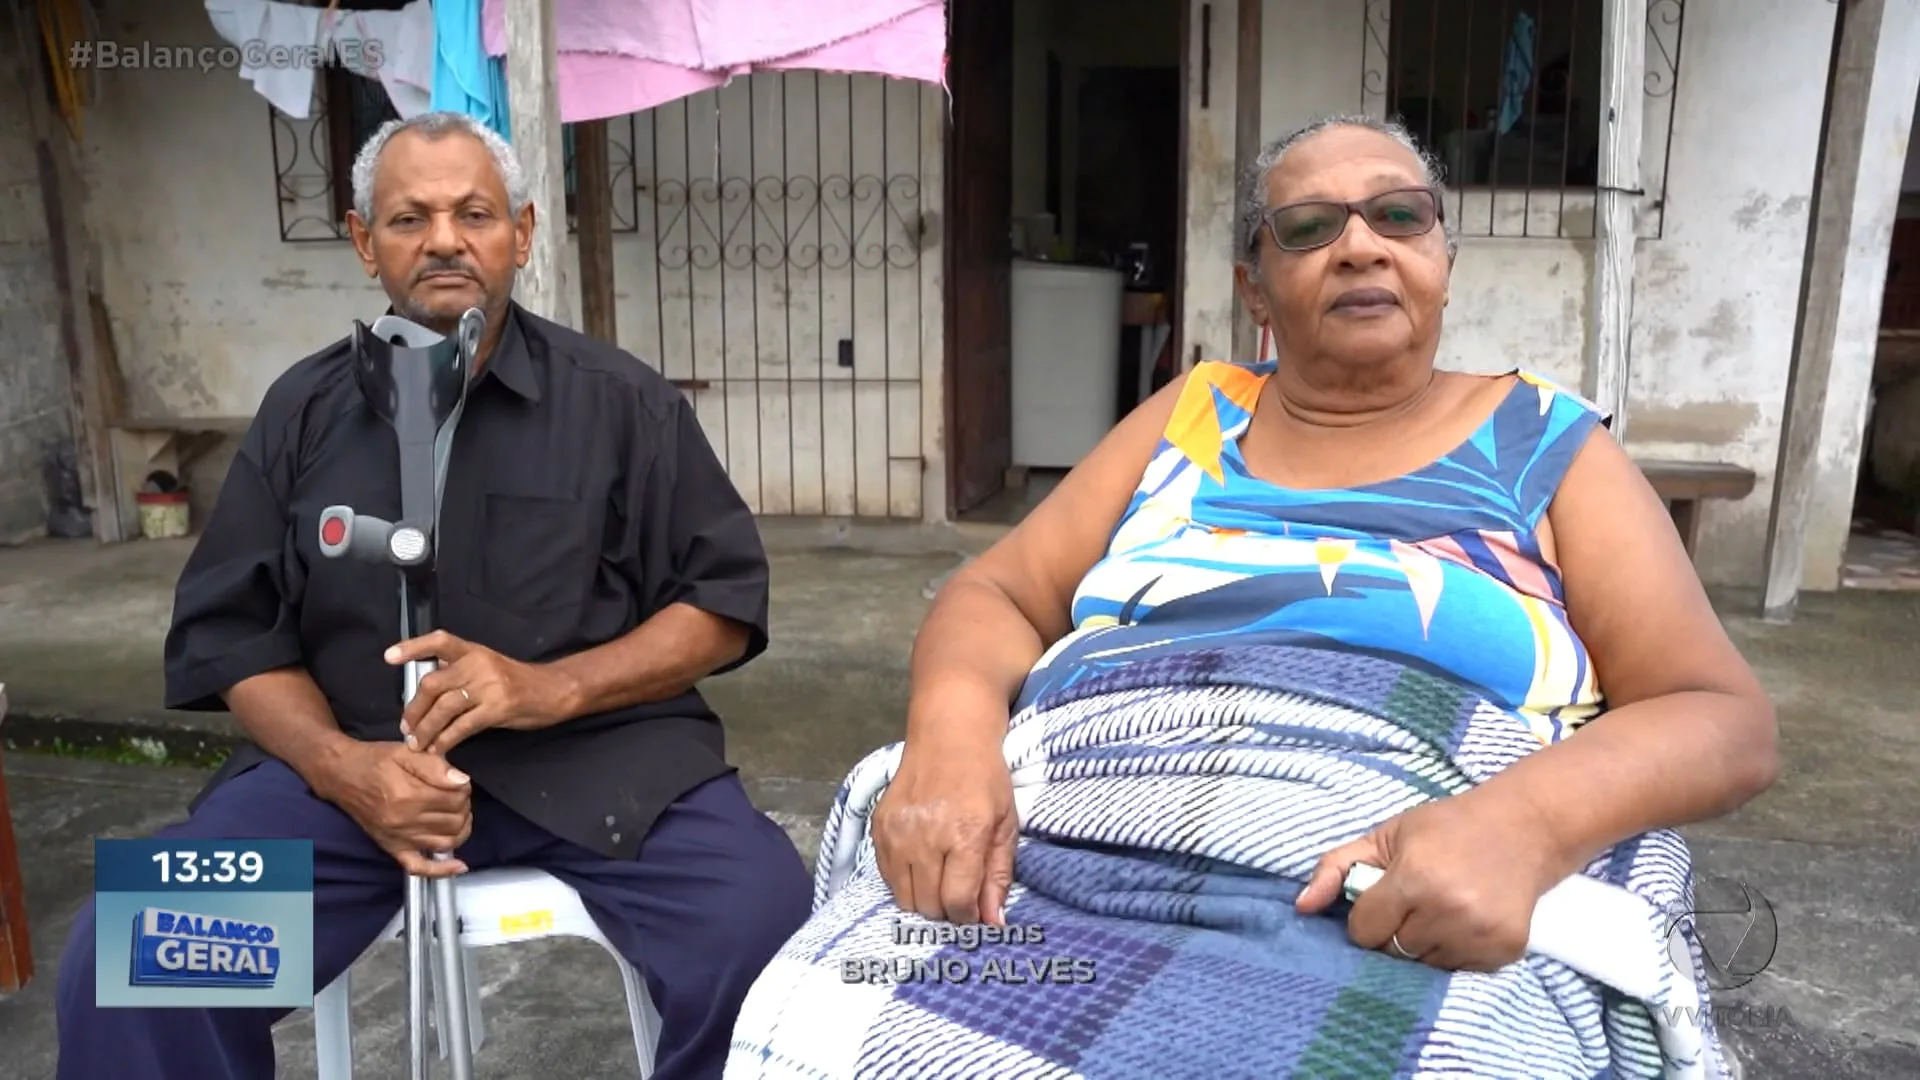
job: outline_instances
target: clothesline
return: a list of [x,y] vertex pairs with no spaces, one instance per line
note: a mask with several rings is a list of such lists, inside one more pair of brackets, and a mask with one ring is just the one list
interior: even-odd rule
[[[945,85],[946,16],[944,0],[841,0],[825,6],[814,0],[576,0],[556,10],[556,74],[562,123],[622,116],[725,85],[735,77],[760,71],[812,70],[879,75]],[[414,0],[398,11],[362,11],[276,0],[203,0],[215,29],[227,41],[326,49],[344,67],[381,82],[401,118],[433,109],[464,111],[510,138],[505,71],[505,0]],[[304,119],[311,111],[315,69],[306,65],[242,67],[240,75],[285,115]]]
[[[315,48],[327,50],[331,58],[345,68],[380,82],[402,118],[417,115],[431,108],[434,77],[434,24],[430,0],[414,0],[398,11],[362,11],[267,0],[203,0],[214,30],[230,44],[242,47],[243,58],[266,59],[275,45],[302,55]],[[303,63],[242,64],[239,75],[284,115],[304,120],[312,110],[316,67]],[[268,48],[248,47],[250,41]]]

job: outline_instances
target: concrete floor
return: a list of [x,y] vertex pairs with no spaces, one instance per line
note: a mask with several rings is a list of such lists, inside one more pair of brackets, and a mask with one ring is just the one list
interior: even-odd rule
[[[1778,915],[1778,948],[1771,966],[1748,986],[1720,997],[1721,1014],[1740,1024],[1727,1035],[1752,1076],[1855,1078],[1920,1075],[1920,875],[1920,717],[1913,704],[1920,685],[1920,593],[1849,593],[1807,598],[1797,622],[1781,627],[1750,619],[1751,597],[1724,597],[1727,625],[1774,695],[1782,722],[1786,772],[1775,790],[1731,817],[1687,830],[1708,889],[1739,881],[1767,897]],[[190,766],[127,764],[26,751],[61,744],[104,746],[119,756],[182,759],[228,744],[236,731],[227,717],[172,714],[159,709],[160,646],[186,541],[121,545],[47,544],[0,550],[0,672],[13,706],[4,728],[7,774],[26,873],[39,976],[24,992],[0,1002],[0,1080],[53,1075],[52,980],[69,922],[91,887],[90,842],[96,836],[142,836],[174,816],[205,774]],[[810,857],[833,788],[853,761],[899,734],[908,649],[931,588],[983,534],[843,533],[770,526],[776,581],[773,646],[762,660],[708,687],[729,725],[731,751],[758,802],[786,825]],[[479,1061],[487,1078],[633,1075],[616,974],[593,946],[563,941],[481,954],[491,1038]],[[403,1075],[401,962],[396,949],[384,948],[356,967],[355,1012],[363,1078]],[[283,1075],[312,1076],[311,1021],[299,1012],[282,1024]]]

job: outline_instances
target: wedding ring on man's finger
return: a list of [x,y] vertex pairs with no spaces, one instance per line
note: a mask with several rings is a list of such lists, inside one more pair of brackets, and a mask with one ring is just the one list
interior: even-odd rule
[[1390,948],[1396,955],[1409,960],[1418,960],[1417,956],[1409,952],[1400,942],[1396,933],[1390,937]]

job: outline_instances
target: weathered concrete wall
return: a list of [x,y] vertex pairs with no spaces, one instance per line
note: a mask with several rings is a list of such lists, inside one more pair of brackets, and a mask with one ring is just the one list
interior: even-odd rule
[[[1643,209],[1632,332],[1628,448],[1642,456],[1729,461],[1753,469],[1760,479],[1754,494],[1737,504],[1716,503],[1706,510],[1699,566],[1713,583],[1759,584],[1795,322],[1835,7],[1798,0],[1687,0],[1671,117],[1671,157],[1667,158],[1665,104],[1650,100],[1645,158],[1650,191],[1665,158],[1664,231],[1657,239],[1651,199]],[[1519,213],[1548,238],[1465,239],[1455,271],[1443,363],[1471,371],[1523,366],[1574,387],[1580,387],[1591,287],[1590,211],[1572,196],[1562,211],[1556,192],[1535,199],[1530,209],[1501,193],[1502,233]],[[1267,64],[1261,117],[1268,138],[1322,113],[1363,109],[1366,0],[1265,0],[1263,32]],[[1809,554],[1809,589],[1836,588],[1839,552],[1830,529],[1815,528],[1816,539],[1831,551]],[[1485,189],[1467,199],[1465,230],[1487,232]],[[1870,347],[1835,359],[1837,365],[1871,366]],[[1553,239],[1561,212],[1575,238]],[[1427,31],[1416,27],[1400,47],[1418,47]],[[1839,516],[1843,538],[1846,506],[1821,510]]]
[[[946,99],[935,87],[858,77],[800,74],[790,101],[781,75],[757,76],[641,116],[608,136],[625,191],[616,185],[615,305],[620,342],[670,377],[706,384],[689,389],[702,424],[749,503],[764,512],[908,518],[942,516],[946,497],[941,432],[939,140]],[[100,273],[131,413],[175,417],[246,416],[285,368],[381,313],[386,298],[328,224],[326,131],[313,120],[271,116],[267,101],[233,69],[100,71],[85,160],[97,193],[89,217],[100,248]],[[103,0],[101,36],[118,44],[178,49],[220,45],[202,5]],[[790,185],[785,201],[762,195],[749,223],[735,195],[745,178]],[[786,230],[784,265],[765,266],[772,230]],[[291,243],[281,236],[281,209],[304,233],[324,240]],[[197,501],[218,476],[189,477]],[[861,342],[843,367],[839,341]],[[578,245],[570,240],[563,258],[576,265]],[[568,274],[576,311],[580,274]],[[139,199],[113,194],[137,183]]]
[[[103,293],[133,416],[249,416],[272,381],[296,361],[347,334],[353,320],[377,317],[387,304],[381,290],[362,271],[349,242],[286,242],[281,239],[274,146],[268,104],[234,69],[208,70],[102,70],[95,72],[97,97],[86,126],[85,166],[95,181],[88,219],[98,246]],[[199,4],[149,4],[142,0],[102,0],[101,36],[125,46],[223,46]],[[282,128],[281,165],[311,167],[316,146],[301,120],[297,151]],[[116,195],[137,182],[140,198]]]
[[[279,235],[275,163],[266,101],[233,70],[101,70],[96,73],[97,98],[86,127],[85,167],[95,179],[89,217],[99,254],[102,289],[132,415],[250,416],[271,381],[299,358],[346,334],[354,317],[372,318],[384,308],[384,296],[363,274],[346,242],[283,243]],[[201,5],[109,0],[102,5],[101,37],[126,45],[221,46]],[[138,177],[139,199],[114,195]]]
[[36,146],[27,111],[18,105],[26,91],[23,58],[17,51],[23,38],[14,27],[10,7],[0,7],[0,98],[10,102],[0,109],[0,544],[37,534],[45,526],[47,511],[42,465],[51,447],[71,442],[72,422],[68,374],[58,332],[59,309],[38,174]]

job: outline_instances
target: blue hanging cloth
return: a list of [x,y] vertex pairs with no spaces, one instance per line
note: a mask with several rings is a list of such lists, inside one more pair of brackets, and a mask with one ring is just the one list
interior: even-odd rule
[[1535,22],[1529,12],[1517,12],[1512,32],[1507,44],[1498,120],[1498,132],[1503,135],[1510,132],[1522,115],[1534,78]]
[[460,112],[472,116],[511,141],[504,57],[488,57],[484,47],[481,0],[433,0],[434,34],[434,68],[430,102],[432,110]]

